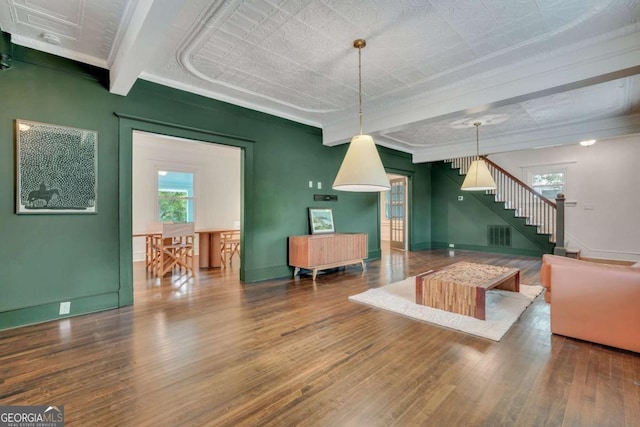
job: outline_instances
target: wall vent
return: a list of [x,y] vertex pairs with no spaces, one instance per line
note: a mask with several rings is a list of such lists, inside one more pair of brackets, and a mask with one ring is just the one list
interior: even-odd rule
[[488,225],[488,245],[491,246],[507,247],[511,247],[511,226],[507,225]]

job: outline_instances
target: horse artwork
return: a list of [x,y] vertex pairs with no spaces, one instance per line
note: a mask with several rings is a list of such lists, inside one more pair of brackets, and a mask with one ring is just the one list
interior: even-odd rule
[[16,142],[16,214],[72,214],[97,213],[97,155],[98,133],[95,131],[24,120],[15,120]]
[[[48,205],[53,196],[59,197],[59,190],[54,188],[48,189],[42,183],[39,189],[31,191],[28,195],[27,202],[28,206],[34,208],[39,207],[44,208],[48,207]],[[45,202],[45,206],[36,206],[36,201],[41,200]]]

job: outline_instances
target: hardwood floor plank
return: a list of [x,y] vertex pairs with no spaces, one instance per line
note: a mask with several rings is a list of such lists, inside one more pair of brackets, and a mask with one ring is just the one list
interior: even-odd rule
[[640,414],[640,376],[638,372],[638,367],[639,361],[631,353],[622,358],[622,372],[623,379],[622,384],[622,388],[624,415],[624,425],[631,425],[638,422],[638,414]]
[[528,308],[499,343],[351,302],[347,297],[431,269],[438,269],[462,260],[520,268],[522,284],[538,284],[539,258],[456,251],[435,250],[414,252],[386,252],[381,260],[369,262],[363,275],[357,266],[320,273],[314,283],[309,277],[287,278],[247,285],[239,284],[237,268],[202,270],[193,278],[173,276],[159,279],[146,274],[142,265],[134,265],[134,306],[0,332],[0,405],[63,404],[68,426],[146,426],[169,425],[210,426],[270,426],[293,425],[324,426],[387,426],[436,425],[497,426],[638,426],[640,418],[640,355],[549,334],[549,306],[540,297]]

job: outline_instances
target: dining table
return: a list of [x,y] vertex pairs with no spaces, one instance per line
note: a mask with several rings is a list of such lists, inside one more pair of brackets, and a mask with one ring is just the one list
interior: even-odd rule
[[221,228],[213,228],[209,229],[196,229],[195,231],[199,236],[199,268],[220,268],[222,264],[221,257],[221,235],[226,232],[238,231],[237,229]]
[[[195,230],[199,237],[199,268],[219,268],[222,266],[221,255],[221,234],[227,232],[238,231],[237,229],[225,228],[206,228]],[[155,256],[154,251],[154,242],[162,237],[162,232],[158,230],[133,233],[132,237],[136,238],[141,237],[145,237],[145,265],[146,269],[151,268]]]

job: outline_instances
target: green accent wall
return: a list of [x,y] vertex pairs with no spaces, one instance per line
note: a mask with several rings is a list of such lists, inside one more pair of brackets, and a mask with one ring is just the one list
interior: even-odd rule
[[[139,80],[125,98],[108,92],[108,71],[9,44],[6,34],[2,34],[0,52],[10,50],[13,57],[11,69],[0,72],[0,90],[3,106],[0,111],[0,251],[2,278],[0,282],[0,329],[8,328],[134,304],[132,264],[132,131],[137,130],[239,147],[241,151],[243,248],[240,273],[241,281],[248,283],[291,275],[292,269],[288,265],[288,236],[308,233],[308,207],[332,207],[337,232],[366,232],[369,237],[369,259],[380,258],[379,193],[335,192],[331,186],[347,148],[346,144],[335,147],[323,147],[320,129],[200,96]],[[387,171],[408,176],[409,246],[411,251],[447,247],[450,242],[460,249],[532,255],[547,253],[552,246],[532,228],[484,194],[459,191],[462,178],[439,162],[431,164],[414,164],[409,154],[379,147],[381,157]],[[15,156],[14,123],[15,119],[22,119],[98,131],[98,213],[89,215],[15,215]],[[510,224],[513,228],[511,249],[487,246],[485,227],[489,225]],[[318,194],[337,194],[338,202],[314,202],[313,195]],[[71,313],[59,316],[59,303],[71,301]],[[308,181],[322,182],[322,190],[308,188]]]
[[[322,130],[233,105],[139,80],[126,97],[108,93],[108,71],[12,45],[13,69],[0,72],[0,90],[3,107],[0,111],[0,250],[2,277],[0,283],[0,329],[65,317],[58,315],[59,302],[71,301],[71,316],[133,304],[131,230],[131,158],[132,130],[140,130],[240,147],[242,151],[242,198],[243,248],[240,274],[243,281],[249,283],[292,274],[287,262],[287,236],[308,233],[307,207],[333,207],[337,232],[366,232],[369,236],[369,259],[380,257],[378,193],[338,193],[330,188],[348,146],[328,147],[322,146]],[[23,119],[98,131],[98,213],[93,215],[16,215],[15,210],[14,119]],[[381,157],[388,171],[408,175],[410,195],[410,248],[417,249],[431,247],[431,167],[426,164],[413,164],[409,155],[381,148]],[[313,202],[315,193],[338,195],[338,202]],[[323,182],[323,190],[307,188],[310,180]]]

